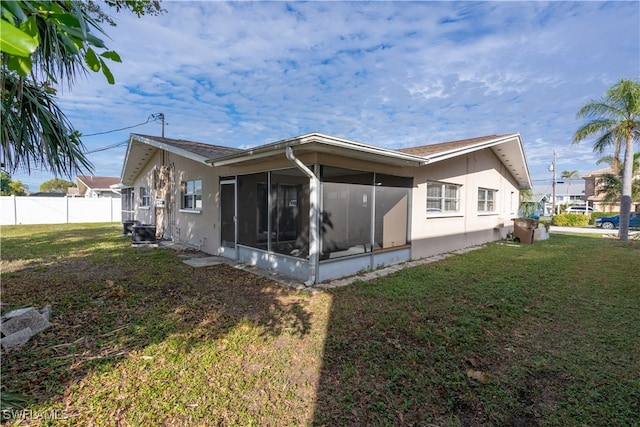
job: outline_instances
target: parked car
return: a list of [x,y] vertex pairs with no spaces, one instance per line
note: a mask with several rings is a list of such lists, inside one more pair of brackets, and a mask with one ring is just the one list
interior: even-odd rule
[[590,214],[594,212],[594,209],[590,207],[580,206],[571,206],[567,208],[565,212],[567,213],[578,214]]
[[[604,217],[600,217],[595,219],[595,225],[604,229],[611,229],[618,228],[619,224],[619,214],[614,216]],[[631,212],[629,226],[632,227],[640,227],[640,214],[637,212]]]

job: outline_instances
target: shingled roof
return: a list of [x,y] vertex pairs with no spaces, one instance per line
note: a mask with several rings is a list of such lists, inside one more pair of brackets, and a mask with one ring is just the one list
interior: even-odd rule
[[404,153],[424,158],[430,164],[473,152],[478,150],[491,149],[501,162],[506,166],[518,183],[521,188],[530,188],[531,184],[523,146],[519,134],[503,134],[501,135],[492,135],[448,142],[399,149],[398,151]]
[[159,150],[165,150],[204,164],[208,160],[227,156],[241,150],[233,148],[181,139],[174,139],[155,136],[136,134],[130,134],[129,143],[122,172],[121,181],[124,185],[132,185],[134,179],[137,175],[141,171],[152,156]]
[[193,141],[180,139],[173,139],[154,136],[136,134],[135,136],[140,137],[174,147],[178,149],[184,150],[203,157],[209,159],[225,156],[242,150],[234,148],[215,145]]
[[510,134],[505,134],[503,135],[492,135],[453,141],[449,142],[438,143],[420,146],[403,148],[396,151],[398,151],[419,156],[428,156],[433,154],[456,150],[472,146],[504,137]]
[[521,188],[530,188],[531,184],[521,141],[519,134],[493,135],[395,150],[384,149],[357,142],[318,133],[312,133],[245,150],[177,139],[131,134],[122,174],[123,185],[132,185],[134,179],[157,150],[166,150],[204,164],[209,164],[215,167],[259,160],[264,161],[270,157],[283,156],[286,150],[294,149],[298,155],[307,151],[333,153],[339,152],[347,157],[399,166],[418,166],[430,164],[485,149],[491,149],[512,174]]
[[110,186],[119,183],[120,181],[119,177],[95,176],[77,176],[77,179],[80,181],[88,188],[96,190],[110,190]]

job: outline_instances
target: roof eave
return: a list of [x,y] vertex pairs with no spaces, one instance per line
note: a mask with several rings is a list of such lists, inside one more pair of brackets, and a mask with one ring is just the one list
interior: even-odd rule
[[145,137],[141,135],[136,134],[132,134],[131,138],[152,146],[156,148],[170,152],[195,161],[202,163],[206,163],[208,158],[205,156],[200,155],[187,150],[182,149],[170,144],[168,144]]
[[521,139],[520,134],[516,133],[501,136],[493,139],[470,145],[460,148],[424,156],[431,163],[449,159],[474,152],[480,150],[490,148],[513,141],[517,142],[518,146],[519,159],[518,160],[522,166],[517,168],[507,164],[501,159],[499,160],[510,170],[517,181],[520,189],[530,189],[532,186],[524,149]]
[[207,157],[199,155],[190,151],[182,149],[173,145],[164,143],[138,134],[131,134],[129,140],[121,173],[120,180],[124,186],[129,186],[133,185],[133,181],[139,172],[141,165],[132,169],[129,164],[134,147],[145,145],[151,147],[155,150],[164,150],[169,152],[192,160],[203,164],[207,164]]
[[317,133],[312,133],[247,150],[207,161],[216,167],[236,164],[251,160],[276,156],[285,153],[287,147],[310,148],[315,144],[316,151],[350,154],[356,158],[374,161],[385,158],[385,163],[395,163],[405,166],[420,166],[429,162],[421,157],[390,150]]

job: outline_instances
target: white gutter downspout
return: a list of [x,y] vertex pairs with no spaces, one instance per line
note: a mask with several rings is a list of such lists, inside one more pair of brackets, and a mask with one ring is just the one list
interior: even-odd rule
[[291,147],[287,145],[286,150],[286,155],[287,159],[294,163],[298,169],[302,171],[310,180],[310,187],[309,196],[310,200],[309,219],[309,278],[305,285],[312,286],[316,284],[316,271],[318,266],[319,250],[319,240],[318,231],[320,198],[319,196],[320,180],[314,173],[295,156]]

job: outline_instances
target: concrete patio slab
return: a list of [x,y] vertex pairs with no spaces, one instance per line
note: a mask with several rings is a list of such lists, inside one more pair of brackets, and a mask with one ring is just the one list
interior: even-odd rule
[[216,256],[211,256],[207,257],[199,257],[186,259],[182,262],[193,267],[202,267],[213,266],[228,263],[224,258]]

